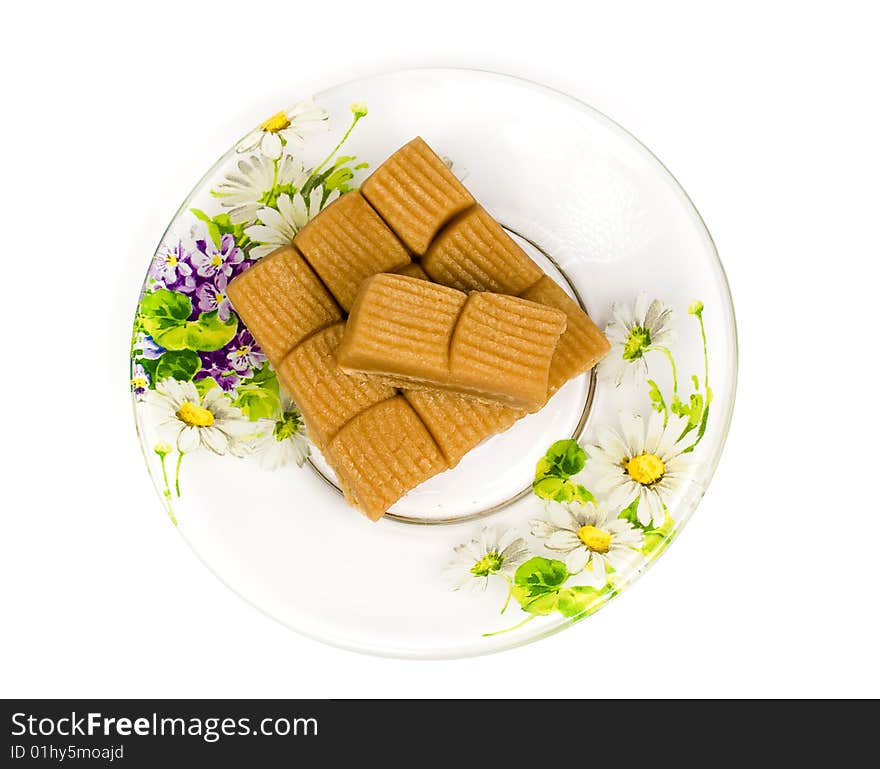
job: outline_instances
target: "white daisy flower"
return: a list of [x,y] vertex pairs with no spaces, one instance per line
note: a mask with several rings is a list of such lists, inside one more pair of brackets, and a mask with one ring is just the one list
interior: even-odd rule
[[283,246],[289,245],[299,230],[324,207],[340,196],[337,189],[332,191],[322,207],[322,199],[325,191],[323,185],[318,185],[311,190],[307,200],[298,192],[291,196],[284,194],[279,195],[277,201],[277,209],[269,207],[262,207],[257,210],[256,217],[259,222],[246,228],[245,232],[257,245],[250,250],[249,254],[251,259],[258,259]]
[[547,518],[530,521],[533,536],[543,540],[546,549],[565,554],[564,560],[569,573],[576,574],[585,570],[596,588],[604,587],[608,579],[608,567],[619,570],[635,560],[639,555],[638,551],[644,545],[644,533],[626,520],[617,518],[610,508],[600,507],[591,502],[582,504],[549,502],[546,508]]
[[280,111],[265,120],[255,129],[241,140],[236,147],[237,152],[242,153],[249,152],[259,147],[262,155],[273,160],[280,157],[285,145],[295,144],[297,148],[302,148],[306,134],[328,126],[328,113],[309,99],[298,103],[289,109]]
[[636,299],[634,306],[624,303],[613,303],[612,308],[612,321],[606,326],[605,333],[611,344],[611,349],[599,365],[598,374],[604,380],[613,382],[618,388],[627,378],[636,384],[644,379],[648,370],[645,354],[650,351],[668,347],[674,338],[673,326],[674,316],[673,309],[656,299],[649,303],[646,292],[641,292]]
[[447,566],[446,575],[455,591],[465,587],[485,590],[490,576],[497,573],[511,578],[516,570],[529,556],[528,546],[525,540],[516,536],[516,532],[511,529],[498,536],[492,527],[484,527],[478,538],[462,544],[454,549],[456,556]]
[[583,445],[589,457],[586,468],[594,479],[591,487],[601,493],[608,493],[608,506],[618,509],[626,506],[638,497],[638,520],[644,526],[661,526],[664,521],[664,506],[679,489],[692,480],[690,459],[681,453],[683,447],[677,445],[676,440],[683,428],[684,422],[673,419],[664,429],[662,415],[654,412],[646,424],[641,416],[620,414],[621,433],[605,427],[598,428],[596,445]]
[[222,181],[211,193],[220,200],[221,205],[227,209],[232,222],[237,224],[254,222],[258,211],[270,197],[274,188],[286,185],[300,186],[305,180],[302,163],[288,154],[283,154],[279,159],[273,160],[261,155],[252,155],[237,162],[235,169],[227,173]]
[[305,425],[301,414],[288,394],[281,389],[280,394],[282,411],[278,420],[260,420],[261,436],[254,448],[259,457],[261,466],[269,470],[275,470],[292,462],[301,467],[311,453]]
[[154,391],[148,391],[145,397],[151,405],[159,411],[158,430],[162,439],[174,445],[181,454],[192,452],[203,446],[217,454],[231,453],[236,456],[244,456],[249,448],[243,439],[245,435],[253,432],[253,426],[220,388],[212,388],[201,398],[192,382],[167,378],[158,383]]

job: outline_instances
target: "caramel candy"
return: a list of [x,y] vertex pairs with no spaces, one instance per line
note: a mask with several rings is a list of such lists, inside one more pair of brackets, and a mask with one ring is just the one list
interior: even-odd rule
[[541,279],[545,274],[482,207],[476,206],[455,219],[433,242],[421,262],[421,266],[431,279],[463,291],[489,291],[506,294],[518,295]]
[[397,151],[373,172],[361,187],[363,195],[410,250],[417,255],[423,255],[439,230],[457,214],[473,205],[474,199],[452,172],[421,138],[417,137]]
[[592,368],[611,349],[607,339],[584,311],[552,279],[547,276],[483,209],[475,207],[452,221],[435,240],[422,260],[421,265],[430,278],[440,283],[467,291],[489,291],[513,295],[564,311],[568,320],[567,329],[559,340],[549,374],[549,395],[553,394],[568,380]]
[[470,295],[459,318],[450,348],[450,370],[455,389],[497,397],[510,405],[535,412],[546,403],[548,396],[548,375],[557,344],[566,327],[566,318],[564,312],[529,301],[501,294],[478,292]]
[[426,281],[430,281],[430,278],[418,264],[414,262],[410,262],[410,263],[393,271],[397,274],[420,279]]
[[499,294],[475,293],[470,296],[450,288],[399,275],[379,274],[365,281],[352,309],[337,355],[340,366],[346,371],[382,375],[402,387],[434,386],[499,401],[529,410],[537,410],[546,402],[549,370],[556,344],[567,322],[563,312],[521,299]]
[[310,437],[322,452],[342,427],[363,410],[396,395],[396,391],[380,379],[347,374],[340,369],[336,362],[336,350],[343,335],[343,323],[338,323],[312,335],[284,358],[277,366],[278,379],[291,396],[303,415]]
[[294,243],[342,308],[349,311],[362,281],[377,272],[390,272],[410,264],[410,257],[400,242],[359,192],[353,191],[342,196],[327,207],[295,236]]
[[524,411],[497,403],[480,400],[453,392],[436,389],[406,390],[403,395],[422,420],[442,452],[450,468],[455,466],[472,449],[492,435],[505,431],[524,415]]
[[553,357],[548,378],[550,396],[570,379],[587,371],[599,362],[610,350],[610,344],[604,334],[574,300],[570,298],[560,286],[549,277],[544,276],[539,282],[521,294],[521,297],[563,311],[567,317],[567,328],[560,338]]
[[364,281],[353,307],[337,355],[338,364],[346,371],[386,375],[402,385],[410,383],[443,382],[449,378],[449,350],[456,322],[468,298],[465,294],[450,288],[401,275],[379,274]]
[[274,362],[279,361],[304,338],[318,330],[341,320],[342,316],[339,308],[295,248],[288,246],[277,250],[257,262],[228,285],[227,293],[234,308],[270,360]]
[[448,467],[437,445],[422,421],[407,401],[401,395],[382,401],[363,411],[349,421],[328,445],[327,456],[336,472],[347,498],[372,520],[378,520],[389,507],[412,488]]

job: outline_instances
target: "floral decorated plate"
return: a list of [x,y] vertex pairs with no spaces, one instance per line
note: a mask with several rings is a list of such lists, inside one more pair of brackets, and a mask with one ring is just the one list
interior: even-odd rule
[[[151,258],[137,305],[132,340],[131,383],[138,434],[165,513],[203,561],[239,595],[293,629],[333,644],[365,652],[408,657],[452,657],[487,653],[541,638],[586,618],[627,588],[675,539],[698,504],[719,460],[732,412],[736,378],[736,336],[732,302],[718,256],[700,216],[678,183],[651,153],[611,119],[564,95],[511,77],[461,70],[416,70],[359,80],[284,106],[238,142],[212,167],[184,202]],[[529,254],[605,328],[613,349],[596,371],[571,381],[541,410],[477,447],[457,466],[412,490],[375,524],[344,503],[330,468],[308,440],[301,417],[225,294],[228,281],[283,243],[339,194],[354,188],[387,156],[415,135],[422,135]]]

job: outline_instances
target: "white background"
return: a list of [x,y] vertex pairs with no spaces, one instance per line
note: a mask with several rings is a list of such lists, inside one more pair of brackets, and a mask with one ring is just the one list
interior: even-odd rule
[[[413,697],[795,696],[880,695],[878,664],[878,417],[874,403],[880,326],[876,313],[880,227],[880,138],[878,24],[869,4],[747,3],[541,3],[223,2],[206,3],[76,4],[13,3],[3,13],[0,197],[3,224],[2,469],[0,696]],[[443,662],[408,662],[359,656],[298,637],[242,602],[208,573],[169,524],[149,484],[135,438],[126,383],[129,324],[146,263],[169,218],[197,179],[234,140],[280,104],[358,75],[422,65],[471,66],[524,76],[569,92],[614,117],[654,150],[690,193],[717,242],[737,304],[741,349],[739,397],[726,453],[706,498],[681,539],[643,581],[589,621],[550,639],[493,657]]]

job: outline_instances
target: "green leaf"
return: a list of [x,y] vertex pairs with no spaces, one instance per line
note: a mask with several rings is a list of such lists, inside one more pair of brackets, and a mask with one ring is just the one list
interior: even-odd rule
[[700,425],[703,416],[704,406],[703,396],[699,393],[693,393],[690,397],[689,404],[683,407],[681,416],[686,416],[688,420],[687,424],[679,436],[677,440],[680,441],[689,433]]
[[649,386],[649,400],[650,398],[652,408],[659,413],[666,412],[666,405],[662,394],[657,384],[654,380],[648,380],[647,382]]
[[637,513],[640,497],[636,495],[636,498],[625,508],[619,513],[618,518],[624,519],[635,525],[639,525]]
[[209,222],[207,225],[207,229],[210,236],[216,248],[220,248],[222,236],[218,226],[213,222]]
[[252,420],[263,418],[278,418],[281,414],[281,405],[278,380],[275,372],[268,363],[258,369],[251,378],[246,380],[237,387],[237,397],[234,403]]
[[561,502],[577,501],[583,503],[596,501],[594,495],[581,484],[577,484],[570,480],[552,476],[546,476],[533,482],[533,491],[539,498]]
[[534,597],[556,590],[564,583],[568,576],[567,568],[563,562],[555,559],[549,559],[542,557],[534,557],[519,566],[514,577],[514,584],[525,589],[529,597]]
[[672,535],[663,531],[662,529],[657,529],[652,531],[646,532],[644,540],[644,544],[641,551],[645,556],[650,556],[656,552],[659,554],[671,541]]
[[190,298],[163,288],[147,294],[142,298],[139,312],[142,322],[148,319],[160,320],[165,319],[179,323],[185,321],[190,315],[192,311],[192,304]]
[[[710,405],[714,397],[712,389],[707,387],[706,395],[706,399],[701,420],[700,421],[697,437],[693,444],[687,448],[681,453],[688,453],[693,451],[695,447],[700,441],[705,433],[708,423]],[[692,428],[688,425],[682,435],[686,435]]]
[[687,416],[689,411],[688,406],[683,403],[676,394],[670,404],[670,409],[676,416],[683,417]]
[[158,340],[165,334],[183,326],[190,314],[192,307],[190,299],[184,296],[165,289],[160,289],[143,297],[140,308],[140,321],[143,328],[161,346],[168,348],[169,346]]
[[689,424],[692,429],[698,426],[701,420],[703,411],[704,403],[703,395],[699,393],[695,393],[690,396]]
[[215,246],[219,248],[222,235],[216,222],[201,210],[197,209],[190,209],[191,212],[198,218],[205,223],[209,234]]
[[573,496],[574,500],[582,503],[595,502],[596,500],[595,496],[581,484],[575,484],[570,481],[566,482],[573,487]]
[[201,369],[201,359],[196,352],[189,350],[168,350],[159,357],[155,373],[157,381],[169,378],[184,381],[190,381],[197,371]]
[[570,497],[566,497],[567,491],[567,480],[553,476],[547,476],[533,482],[533,491],[539,498],[558,501],[568,501]]
[[567,476],[574,475],[583,470],[586,460],[586,451],[573,439],[565,439],[556,442],[550,446],[545,455],[546,459],[560,475]]
[[558,592],[556,609],[565,617],[573,617],[585,611],[601,597],[600,591],[590,586],[572,586],[574,587],[563,588]]
[[213,351],[226,345],[235,335],[238,325],[238,318],[232,314],[225,322],[220,320],[216,310],[208,313],[202,313],[196,321],[181,321],[175,318],[145,318],[144,323],[145,327],[158,344],[169,350]]
[[707,428],[710,404],[713,396],[711,389],[707,389],[705,406],[704,409],[698,432],[698,436],[697,441],[701,440]]
[[352,168],[347,165],[356,160],[355,156],[342,155],[336,157],[332,165],[318,174],[310,177],[304,185],[301,191],[303,198],[307,199],[313,189],[323,184],[324,193],[321,203],[322,207],[333,190],[338,190],[341,195],[353,189],[350,183],[354,177],[354,170],[368,167],[366,163],[357,164]]
[[536,598],[529,595],[528,588],[516,585],[511,588],[513,597],[520,605],[523,610],[534,615],[546,615],[552,613],[557,608],[557,596],[556,591],[538,595]]
[[277,394],[279,391],[279,383],[275,372],[268,363],[257,370],[251,378],[245,381],[245,385],[259,385],[272,390]]
[[535,477],[536,481],[551,473],[553,470],[553,464],[544,456],[536,463]]
[[253,421],[262,418],[272,419],[280,416],[281,406],[278,394],[270,389],[259,386],[249,387],[238,387],[238,396],[232,405],[238,406],[249,419]]
[[212,389],[219,386],[215,379],[213,377],[207,376],[194,381],[194,384],[198,393],[199,393],[200,397]]
[[140,364],[148,375],[150,380],[149,389],[154,389],[157,381],[156,374],[156,370],[159,359],[134,358],[136,364]]
[[[232,234],[238,246],[243,248],[249,240],[244,233],[245,223],[233,224],[228,214],[224,213],[211,217],[199,209],[191,208],[191,213],[206,224],[210,236],[215,245],[219,248],[222,236],[228,234]],[[275,187],[271,203],[274,207],[281,188]]]
[[351,189],[346,183],[354,178],[354,172],[349,168],[345,167],[341,167],[334,170],[324,181],[325,196],[334,190],[339,190],[341,194]]
[[533,483],[533,491],[540,498],[561,502],[577,501],[582,502],[589,502],[595,499],[591,492],[582,485],[571,481],[570,477],[583,470],[586,462],[586,452],[574,439],[564,439],[556,442],[550,446],[545,455],[536,464],[535,477]]
[[605,591],[599,591],[589,586],[562,587],[570,575],[564,563],[558,560],[534,557],[517,568],[511,593],[525,612],[535,615],[546,615],[558,610],[564,617],[573,617],[589,609]]

